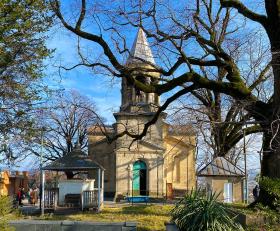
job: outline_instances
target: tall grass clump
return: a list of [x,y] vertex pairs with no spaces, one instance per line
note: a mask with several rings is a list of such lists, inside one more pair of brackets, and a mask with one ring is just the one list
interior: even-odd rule
[[190,193],[185,195],[184,198],[179,201],[171,212],[172,219],[178,227],[180,231],[230,231],[243,230],[242,226],[234,221],[234,215],[232,211],[228,208],[218,201],[219,194],[216,193],[202,194],[201,190],[192,190]]

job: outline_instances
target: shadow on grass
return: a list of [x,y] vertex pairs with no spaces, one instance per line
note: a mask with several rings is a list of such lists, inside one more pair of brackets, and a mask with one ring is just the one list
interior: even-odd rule
[[[95,215],[104,215],[108,214],[115,215],[121,215],[121,214],[125,215],[129,214],[130,215],[146,215],[165,216],[169,216],[171,211],[172,207],[171,205],[166,205],[162,206],[156,205],[133,205],[135,206],[130,206],[115,208],[104,208],[100,213]],[[79,215],[94,214],[94,212],[92,211],[88,211],[84,212],[80,212],[72,214],[70,215]],[[65,214],[64,217],[67,217],[68,214]]]
[[149,215],[153,215],[168,216],[172,208],[172,206],[157,206],[149,205],[145,206],[141,205],[142,206],[135,206],[123,207],[121,212],[124,214]]

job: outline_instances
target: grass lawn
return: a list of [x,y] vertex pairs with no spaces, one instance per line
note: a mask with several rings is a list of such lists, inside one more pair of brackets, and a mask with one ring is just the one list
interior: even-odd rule
[[[63,220],[90,221],[103,222],[118,222],[133,221],[137,222],[137,230],[142,231],[156,231],[165,230],[165,226],[164,223],[170,221],[170,212],[174,205],[135,205],[133,206],[127,206],[112,208],[106,207],[98,214],[91,211],[81,212],[75,214],[69,215],[48,215],[46,214],[44,218],[37,216],[29,217],[29,219]],[[242,204],[232,204],[227,206],[234,210],[244,214],[254,216],[263,215],[268,217],[267,224],[259,226],[255,226],[247,227],[245,231],[276,231],[280,230],[280,225],[278,225],[277,221],[280,221],[280,214],[276,212],[263,207],[251,209],[246,207]],[[7,220],[23,219],[28,218],[16,212],[7,216]],[[271,220],[277,220],[276,223],[269,224]]]
[[89,221],[108,221],[114,222],[137,221],[137,230],[144,231],[156,231],[165,230],[164,222],[170,221],[170,217],[169,213],[173,206],[171,205],[146,205],[148,206],[140,205],[136,205],[132,206],[127,206],[115,208],[104,208],[101,213],[97,214],[90,212],[83,212],[71,215],[63,215],[47,216],[46,219],[53,220],[66,220]]

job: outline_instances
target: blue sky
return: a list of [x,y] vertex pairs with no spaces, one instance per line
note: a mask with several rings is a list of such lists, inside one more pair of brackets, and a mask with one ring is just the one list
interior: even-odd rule
[[[50,87],[55,89],[60,88],[67,90],[75,90],[88,97],[95,102],[98,110],[98,113],[106,119],[106,122],[110,124],[116,122],[112,113],[118,111],[121,103],[121,79],[112,79],[112,77],[105,76],[93,73],[91,69],[87,67],[78,67],[72,70],[67,71],[60,68],[57,66],[61,65],[68,68],[78,63],[77,44],[77,37],[65,29],[60,27],[59,29],[56,29],[51,32],[47,44],[48,48],[55,49],[52,59],[47,61],[46,75],[47,77],[47,83]],[[98,50],[99,47],[91,42],[82,41],[85,47],[91,52],[93,57],[102,52]],[[131,48],[137,33],[138,28],[133,28],[126,35],[128,39],[127,42],[127,46]],[[172,93],[168,93],[160,98],[164,99]],[[122,61],[125,63],[126,57],[123,57]],[[96,48],[98,52],[95,51]]]
[[[113,123],[114,121],[113,112],[118,111],[121,102],[120,87],[120,80],[114,80],[112,84],[112,78],[102,76],[92,73],[89,68],[82,67],[69,71],[61,71],[60,76],[57,65],[61,64],[64,66],[69,67],[78,63],[79,58],[77,54],[77,36],[63,28],[62,26],[56,26],[50,33],[50,35],[47,43],[48,47],[55,50],[54,56],[51,61],[49,61],[46,73],[48,76],[48,84],[55,88],[60,87],[67,90],[72,89],[76,90],[82,94],[87,96],[96,103],[100,115],[106,118],[108,123]],[[83,40],[81,43],[88,56],[93,59],[101,55],[102,51],[99,46],[91,42]],[[125,36],[127,40],[127,47],[131,48],[132,44],[137,32],[137,28],[134,28],[125,26],[120,28],[121,34]],[[71,13],[72,8],[77,9],[77,5],[73,4],[77,1],[72,1],[71,4],[67,1],[63,1],[64,15],[67,21],[73,22],[73,13]],[[251,9],[259,11],[263,9],[261,0],[256,0],[253,5],[251,1],[245,1]],[[91,18],[91,20],[85,22],[86,31],[94,31],[94,33],[98,33],[98,29]],[[106,32],[104,37],[107,42],[113,42],[110,38],[111,34]],[[110,10],[110,4],[102,6]],[[163,99],[172,93],[169,93],[161,97]],[[125,61],[125,57],[121,57],[120,60]],[[101,20],[106,21],[106,19],[101,16]]]
[[[77,36],[63,28],[63,26],[56,25],[51,31],[46,45],[51,49],[55,49],[53,57],[48,63],[48,67],[46,71],[48,85],[55,88],[59,87],[67,90],[72,89],[76,90],[82,94],[87,96],[96,103],[99,114],[105,118],[109,124],[116,122],[112,114],[112,113],[118,111],[121,103],[120,86],[120,79],[116,79],[112,81],[112,78],[107,76],[103,76],[93,73],[88,67],[81,67],[68,71],[61,70],[60,74],[57,66],[60,64],[67,67],[77,64],[79,59],[77,49]],[[84,54],[89,58],[93,60],[103,55],[103,50],[96,44],[89,41],[81,40],[81,48]],[[138,29],[129,26],[118,27],[120,33],[126,38],[126,45],[129,49],[131,48]],[[63,1],[62,7],[64,16],[67,22],[75,22],[72,10],[73,12],[81,7],[74,4],[77,1],[72,1],[71,4],[67,1]],[[94,20],[90,17],[84,23],[85,31],[93,32],[98,34],[99,30]],[[110,47],[114,47],[112,43],[112,37],[116,36],[116,34],[112,34],[111,31],[103,31],[104,38],[109,43]],[[112,3],[103,5],[101,6],[113,11],[114,0]],[[117,55],[117,57],[123,64],[126,60],[126,55]],[[176,88],[175,90],[164,95],[160,98],[163,100],[177,90]],[[100,17],[105,23],[107,19],[102,12]],[[159,61],[163,57],[159,57],[154,53],[155,58]],[[90,9],[91,5],[89,4],[88,8]],[[118,5],[118,1],[114,2]]]
[[112,83],[111,79],[92,73],[90,69],[83,67],[79,67],[69,71],[61,70],[59,74],[59,70],[58,65],[60,64],[66,67],[70,67],[72,64],[77,63],[78,58],[76,49],[77,43],[77,38],[61,27],[60,29],[53,32],[47,42],[48,47],[55,50],[52,60],[49,61],[46,74],[48,75],[48,85],[53,88],[62,88],[66,90],[73,89],[88,97],[95,102],[99,113],[106,118],[108,123],[113,122],[112,112],[117,110],[120,105],[120,81],[116,80]]
[[[62,88],[68,90],[72,89],[76,90],[82,94],[87,96],[95,102],[100,115],[106,118],[108,124],[114,123],[115,121],[112,113],[118,111],[121,102],[120,87],[120,81],[118,80],[112,81],[111,77],[106,77],[92,73],[88,68],[81,67],[70,71],[62,71],[59,75],[58,66],[60,63],[67,67],[77,63],[78,58],[77,53],[77,37],[62,27],[57,26],[50,32],[47,46],[51,49],[55,49],[52,60],[47,61],[48,66],[46,70],[46,74],[48,77],[47,84],[54,88]],[[131,48],[132,44],[137,32],[137,28],[131,28],[128,30],[122,29],[122,33],[127,37],[127,47]],[[88,48],[89,56],[95,57],[99,55],[101,52],[100,48],[92,43],[83,41],[84,46]],[[96,29],[91,24],[86,29]],[[255,155],[249,158],[257,158]],[[161,99],[165,99],[164,95]],[[260,150],[257,146],[256,150]],[[256,5],[253,6],[255,10]],[[251,162],[258,161],[256,160]]]

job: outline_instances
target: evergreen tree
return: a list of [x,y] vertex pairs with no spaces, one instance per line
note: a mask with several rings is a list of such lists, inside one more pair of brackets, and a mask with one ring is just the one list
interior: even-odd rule
[[35,104],[39,101],[43,91],[45,89],[42,84],[44,60],[50,55],[51,51],[47,49],[45,42],[47,38],[46,34],[52,22],[48,8],[44,0],[2,0],[0,3],[0,91],[0,135],[1,143],[0,152],[11,153],[8,146],[4,143],[7,138],[11,136],[26,135],[28,130],[32,122],[30,118],[30,113],[33,109]]

